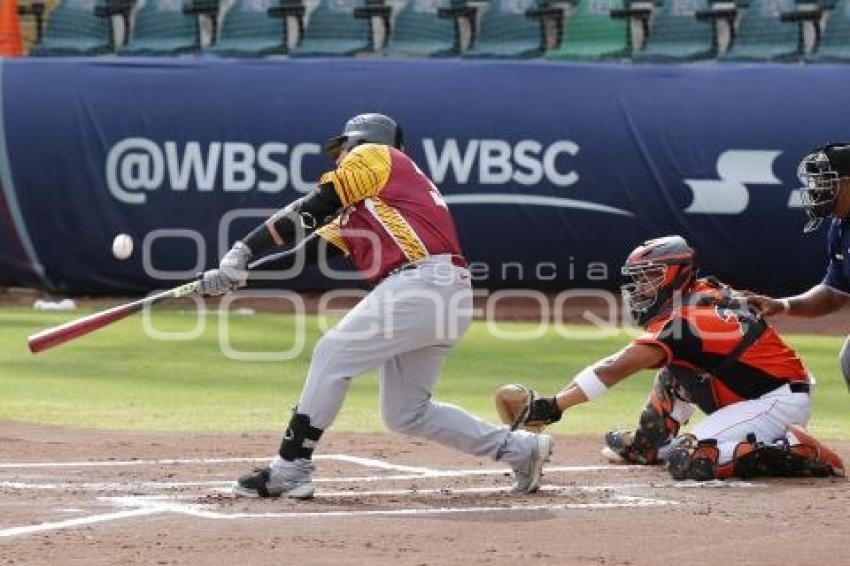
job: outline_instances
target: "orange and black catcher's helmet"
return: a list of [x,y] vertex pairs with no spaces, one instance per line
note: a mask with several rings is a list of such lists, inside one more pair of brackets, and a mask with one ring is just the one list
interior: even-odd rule
[[621,287],[626,304],[638,325],[645,326],[661,315],[669,312],[677,292],[682,292],[692,285],[696,278],[695,251],[683,237],[676,235],[647,240],[631,252],[622,268],[622,274],[631,281]]

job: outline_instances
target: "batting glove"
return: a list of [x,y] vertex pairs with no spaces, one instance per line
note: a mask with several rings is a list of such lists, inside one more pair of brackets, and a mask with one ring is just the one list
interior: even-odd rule
[[218,269],[214,269],[204,272],[201,279],[200,292],[206,295],[220,295],[245,285],[247,281],[247,265],[252,255],[251,249],[240,240],[228,251],[222,259]]

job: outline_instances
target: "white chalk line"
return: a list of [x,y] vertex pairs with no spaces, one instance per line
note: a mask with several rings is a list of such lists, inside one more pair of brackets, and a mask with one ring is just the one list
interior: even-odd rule
[[[413,516],[526,511],[586,509],[592,510],[620,508],[669,506],[680,505],[677,501],[614,494],[608,502],[578,503],[515,504],[513,505],[466,507],[436,507],[385,509],[356,509],[317,511],[249,512],[224,513],[212,510],[209,505],[188,504],[171,501],[155,501],[148,499],[131,497],[117,498],[103,498],[121,506],[155,510],[159,512],[172,512],[200,518],[219,520],[309,518],[340,518],[383,516]],[[456,489],[455,493],[463,493],[464,489]]]
[[37,533],[89,525],[104,522],[109,522],[134,517],[158,514],[163,511],[155,507],[143,507],[122,511],[95,515],[53,522],[48,522],[31,525],[15,527],[0,530],[0,538],[6,538]]
[[[0,538],[5,538],[58,530],[135,517],[169,512],[211,519],[289,518],[308,517],[406,516],[419,515],[442,515],[456,513],[584,509],[600,509],[680,505],[676,501],[654,498],[631,496],[618,493],[611,493],[609,502],[465,507],[452,508],[444,507],[418,508],[320,511],[301,512],[295,511],[272,513],[225,513],[214,511],[207,505],[178,503],[187,496],[173,496],[164,498],[159,496],[104,497],[98,498],[129,509],[120,512],[100,514],[71,519],[10,528],[0,530]],[[417,496],[510,493],[510,487],[472,487],[468,488],[388,490],[379,490],[360,492],[349,491],[327,492],[318,494],[318,499],[345,498],[361,498],[371,496]],[[602,486],[543,486],[541,492],[555,494],[611,492],[619,489],[648,487],[648,484],[614,484]]]
[[[167,482],[145,481],[101,482],[55,482],[41,483],[0,480],[0,488],[23,490],[61,490],[65,489],[89,491],[123,491],[135,489],[176,489],[197,487],[210,488],[232,486],[233,480],[208,480]],[[365,483],[440,479],[485,476],[507,476],[512,473],[506,468],[479,468],[477,469],[431,470],[426,473],[383,475],[327,477],[313,479],[314,483]],[[544,468],[546,474],[564,473],[566,474],[599,471],[624,468],[624,466],[552,466]],[[412,468],[421,470],[426,468]]]
[[[205,488],[214,491],[229,491],[234,481],[209,481],[179,482],[134,481],[118,482],[86,482],[34,483],[7,481],[0,481],[0,489],[18,490],[45,491],[62,490],[128,492],[144,490],[168,490],[190,488]],[[595,486],[550,486],[546,489],[559,490],[569,489],[612,490],[624,488],[667,489],[719,489],[764,487],[766,485],[735,480],[717,480],[709,482],[667,482],[620,484],[611,484]],[[314,478],[313,483],[372,483],[384,480],[417,480],[437,478],[405,475],[403,476],[383,476],[324,478]],[[417,488],[410,490],[348,491],[322,493],[365,495],[391,495],[405,493],[409,491],[422,493],[445,492],[446,488],[429,489]],[[547,473],[551,476],[557,469],[547,469]],[[463,476],[443,475],[439,479]],[[482,473],[478,475],[493,475]]]
[[[665,484],[614,484],[594,486],[542,486],[543,493],[588,493],[609,491],[609,502],[525,504],[503,506],[449,507],[321,511],[264,513],[224,513],[212,510],[209,505],[176,502],[178,498],[199,496],[146,496],[101,498],[132,509],[71,519],[0,529],[0,539],[169,512],[204,518],[229,520],[259,518],[336,517],[444,515],[448,514],[583,509],[606,509],[630,507],[645,507],[681,504],[677,501],[622,494],[620,490],[674,487],[709,487],[705,484],[686,485],[680,482]],[[386,461],[340,454],[319,455],[316,459],[337,460],[372,468],[407,472],[403,474],[354,477],[329,477],[313,479],[318,483],[337,483],[403,481],[498,475],[509,475],[506,469],[471,469],[443,470],[395,464]],[[128,491],[141,489],[170,489],[186,487],[223,488],[233,484],[228,481],[166,482],[64,482],[44,484],[8,481],[1,481],[0,486],[10,489],[79,489]],[[218,464],[268,461],[268,458],[202,458],[198,459],[160,459],[150,460],[8,463],[0,464],[0,469],[97,467],[198,464]],[[508,492],[509,487],[484,487],[425,489],[320,492],[319,498],[359,498],[371,496],[393,496],[482,494]],[[643,466],[606,465],[602,466],[547,466],[547,473],[571,473],[616,470],[643,470]],[[722,482],[723,487],[748,487],[747,482]]]
[[[236,458],[162,459],[140,460],[123,460],[51,462],[8,462],[0,463],[0,469],[57,468],[120,467],[172,465],[247,463],[269,462],[271,457],[240,457]],[[392,470],[436,477],[448,477],[444,474],[454,474],[457,470],[442,470],[423,467],[402,465],[375,459],[359,457],[343,454],[324,454],[314,456],[314,460],[320,460],[341,461],[373,468]],[[571,471],[580,472],[618,470],[633,470],[652,469],[652,467],[620,464],[607,465],[575,466],[547,467],[547,470]],[[481,470],[469,470],[467,475],[476,475]],[[501,473],[506,470],[495,470],[488,473]]]

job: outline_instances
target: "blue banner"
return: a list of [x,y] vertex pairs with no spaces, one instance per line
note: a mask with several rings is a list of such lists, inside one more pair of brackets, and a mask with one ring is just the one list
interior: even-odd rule
[[[393,116],[404,126],[407,151],[442,190],[453,213],[478,286],[493,288],[612,288],[618,284],[618,269],[628,251],[647,237],[681,233],[699,250],[702,267],[737,286],[777,292],[801,291],[819,281],[825,266],[825,233],[802,236],[796,165],[810,147],[848,137],[850,116],[837,110],[850,104],[845,67],[826,65],[577,65],[542,62],[339,60],[237,62],[213,60],[135,60],[106,58],[78,60],[25,59],[0,62],[0,195],[0,285],[25,284],[78,293],[136,292],[165,286],[216,264],[224,249],[268,214],[312,188],[319,175],[333,165],[320,148],[354,114],[375,110]],[[135,237],[137,249],[128,261],[116,261],[109,250],[113,236],[124,231]],[[340,285],[312,272],[281,285],[292,288],[326,288]]]

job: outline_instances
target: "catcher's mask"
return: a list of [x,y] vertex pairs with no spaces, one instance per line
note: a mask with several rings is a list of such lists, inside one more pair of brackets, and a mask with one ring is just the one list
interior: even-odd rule
[[798,166],[798,177],[804,186],[801,190],[801,199],[807,218],[803,231],[809,233],[817,229],[828,216],[833,213],[839,193],[840,182],[850,175],[850,144],[842,143],[831,143],[816,149],[804,157]]
[[677,291],[683,291],[695,281],[695,251],[682,236],[667,236],[646,241],[631,252],[621,270],[622,274],[631,281],[621,287],[625,302],[638,326],[645,326],[662,314],[668,311]]
[[402,130],[395,120],[386,115],[375,113],[367,113],[355,116],[348,120],[341,135],[328,139],[324,147],[325,152],[333,159],[337,159],[343,148],[350,149],[360,144],[367,143],[374,143],[392,146],[399,149],[403,149],[403,135]]

